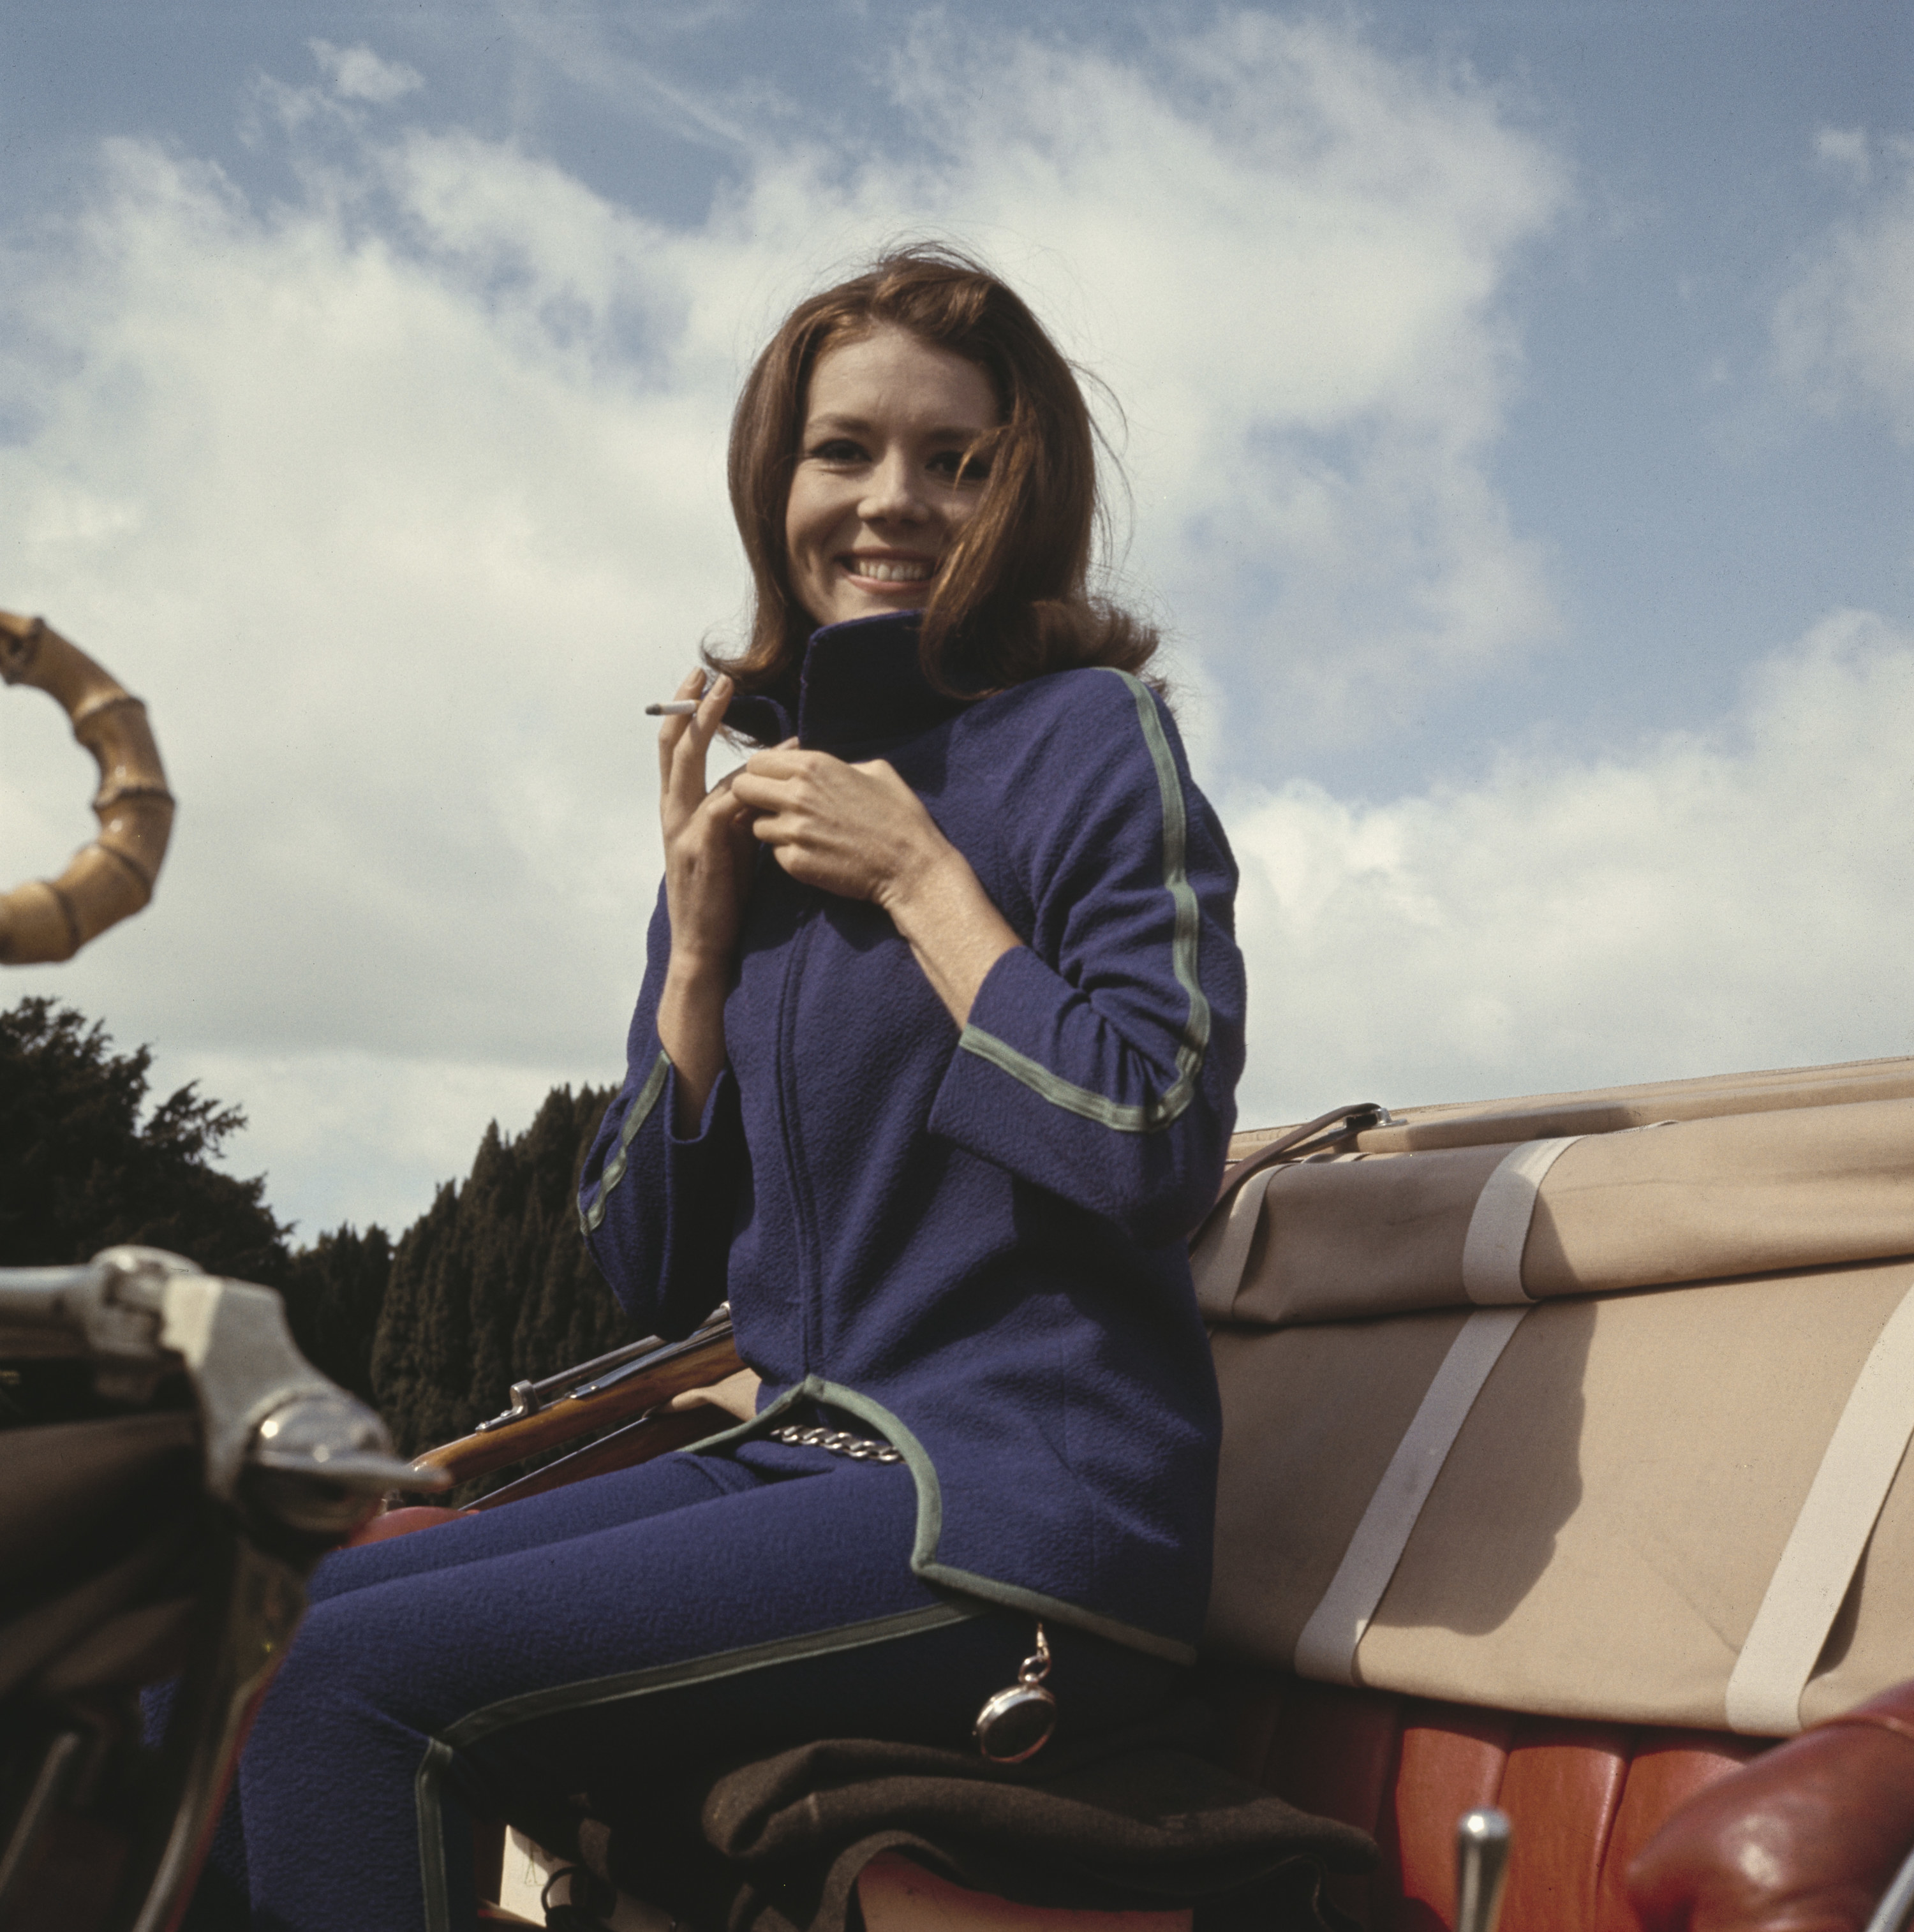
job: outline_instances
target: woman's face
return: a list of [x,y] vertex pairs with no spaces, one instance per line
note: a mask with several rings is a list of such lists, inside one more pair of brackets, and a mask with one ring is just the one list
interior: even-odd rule
[[820,626],[879,614],[924,608],[939,567],[981,497],[985,472],[980,459],[960,477],[964,451],[998,424],[997,404],[990,381],[978,366],[892,325],[826,350],[811,373],[785,522],[791,583],[801,608]]

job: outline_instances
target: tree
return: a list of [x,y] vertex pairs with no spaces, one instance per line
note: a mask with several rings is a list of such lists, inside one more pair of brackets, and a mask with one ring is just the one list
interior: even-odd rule
[[[80,1262],[107,1246],[134,1242],[184,1254],[206,1270],[279,1289],[296,1342],[320,1371],[379,1408],[401,1447],[412,1452],[458,1435],[506,1405],[512,1381],[545,1376],[635,1337],[580,1239],[575,1204],[578,1178],[610,1091],[554,1088],[525,1133],[513,1139],[488,1126],[464,1184],[447,1183],[395,1246],[382,1227],[342,1226],[296,1251],[265,1200],[266,1178],[238,1179],[212,1164],[245,1117],[187,1084],[146,1113],[150,1051],[116,1052],[103,1024],[44,998],[27,998],[0,1016],[0,1266]],[[0,1392],[0,1424],[25,1414],[29,1392],[17,1371]]]
[[371,1358],[374,1398],[404,1450],[411,1453],[460,1434],[506,1406],[513,1381],[539,1378],[636,1338],[582,1243],[576,1220],[576,1188],[584,1159],[610,1096],[607,1090],[554,1088],[525,1133],[513,1139],[488,1126],[465,1183],[441,1186],[428,1211],[398,1241]]
[[[149,1049],[116,1052],[104,1025],[46,998],[29,997],[0,1015],[0,1266],[56,1265],[83,1262],[107,1246],[130,1242],[182,1254],[209,1273],[279,1288],[296,1342],[322,1372],[370,1401],[370,1349],[391,1266],[391,1244],[383,1228],[343,1227],[296,1252],[287,1250],[288,1232],[265,1204],[265,1178],[236,1178],[212,1164],[245,1120],[242,1110],[204,1096],[189,1082],[140,1118],[149,1088]],[[44,1370],[35,1376],[68,1400],[75,1378]]]
[[312,1246],[293,1253],[281,1288],[290,1327],[302,1352],[324,1374],[369,1404],[374,1404],[371,1365],[374,1337],[391,1275],[393,1249],[383,1228],[374,1223],[362,1235],[350,1224],[320,1235]]
[[265,1178],[238,1179],[211,1164],[230,1137],[245,1125],[243,1111],[202,1096],[191,1082],[158,1104],[142,1124],[151,1058],[148,1048],[116,1054],[103,1025],[44,998],[27,998],[0,1015],[0,1266],[52,1265],[82,1262],[108,1246],[133,1242],[182,1253],[210,1273],[278,1285],[287,1269],[287,1233],[264,1202]]

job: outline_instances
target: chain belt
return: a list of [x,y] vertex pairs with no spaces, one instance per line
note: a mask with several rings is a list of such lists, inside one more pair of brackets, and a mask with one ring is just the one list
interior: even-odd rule
[[888,1443],[820,1426],[807,1427],[787,1424],[766,1432],[769,1438],[798,1446],[814,1447],[856,1460],[889,1463],[903,1461],[903,1452]]

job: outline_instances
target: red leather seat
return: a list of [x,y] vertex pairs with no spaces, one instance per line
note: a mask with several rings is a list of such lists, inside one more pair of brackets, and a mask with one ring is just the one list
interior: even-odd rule
[[1732,1780],[1717,1785],[1685,1805],[1634,1863],[1629,1888],[1645,1932],[1850,1932],[1866,1924],[1914,1841],[1914,1681],[1900,1684],[1771,1750]]
[[1472,1807],[1496,1804],[1512,1818],[1514,1846],[1501,1932],[1642,1932],[1624,1886],[1628,1866],[1681,1805],[1769,1748],[1767,1741],[1702,1732],[1524,1717],[1222,1667],[1210,1677],[1212,1701],[1230,1718],[1233,1766],[1297,1806],[1362,1826],[1379,1840],[1382,1865],[1368,1878],[1332,1882],[1336,1900],[1374,1932],[1448,1932],[1453,1924],[1456,1821]]
[[368,1520],[347,1541],[344,1546],[355,1547],[437,1526],[470,1514],[470,1510],[434,1505],[414,1505],[389,1510]]

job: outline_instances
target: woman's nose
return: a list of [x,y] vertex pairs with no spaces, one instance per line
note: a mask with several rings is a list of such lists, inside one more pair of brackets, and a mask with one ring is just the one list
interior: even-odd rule
[[922,518],[926,504],[914,469],[902,452],[888,454],[870,471],[867,487],[859,504],[860,515],[869,521],[915,520]]

